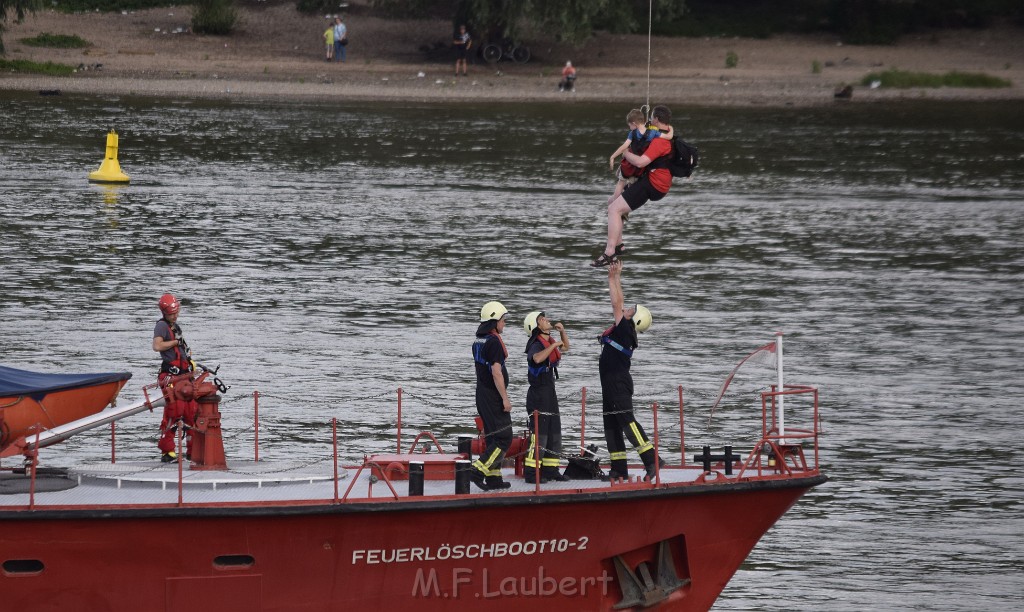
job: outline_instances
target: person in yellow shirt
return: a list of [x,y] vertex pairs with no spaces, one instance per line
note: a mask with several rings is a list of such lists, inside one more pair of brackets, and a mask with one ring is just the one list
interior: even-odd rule
[[334,49],[334,28],[333,23],[328,26],[323,35],[326,45],[326,57],[325,61],[329,62],[333,59]]

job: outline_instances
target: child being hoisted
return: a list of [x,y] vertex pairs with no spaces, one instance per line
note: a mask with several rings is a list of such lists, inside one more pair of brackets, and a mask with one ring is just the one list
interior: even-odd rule
[[663,133],[656,128],[647,124],[645,114],[639,109],[632,109],[627,115],[627,123],[630,130],[624,143],[610,156],[609,161],[610,170],[616,172],[617,181],[613,195],[608,199],[609,203],[618,197],[627,185],[634,183],[644,171],[635,167],[623,158],[616,169],[616,159],[627,150],[636,155],[643,155],[652,140],[660,137],[669,140],[674,136],[672,128]]

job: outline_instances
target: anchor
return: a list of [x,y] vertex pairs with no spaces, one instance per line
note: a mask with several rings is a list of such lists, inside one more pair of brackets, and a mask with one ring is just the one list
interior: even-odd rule
[[635,572],[629,568],[621,555],[617,555],[612,559],[624,598],[612,608],[617,610],[638,607],[647,608],[666,600],[673,592],[691,583],[690,579],[680,579],[676,573],[674,560],[667,540],[661,540],[657,547],[655,576],[651,575],[650,567],[647,561],[641,562],[637,567]]

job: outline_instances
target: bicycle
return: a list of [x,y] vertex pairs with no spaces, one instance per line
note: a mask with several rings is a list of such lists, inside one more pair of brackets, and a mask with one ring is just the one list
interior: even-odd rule
[[482,56],[488,63],[493,64],[503,59],[508,59],[520,64],[528,62],[531,56],[528,47],[516,45],[512,40],[505,40],[500,43],[489,43],[484,46],[482,50]]

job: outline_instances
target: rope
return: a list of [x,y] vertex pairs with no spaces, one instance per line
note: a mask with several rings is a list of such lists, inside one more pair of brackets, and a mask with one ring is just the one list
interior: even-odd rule
[[649,0],[649,13],[648,36],[648,47],[647,70],[647,93],[645,107],[645,114],[650,111],[650,85],[652,45],[652,33],[653,11],[653,0]]

